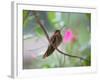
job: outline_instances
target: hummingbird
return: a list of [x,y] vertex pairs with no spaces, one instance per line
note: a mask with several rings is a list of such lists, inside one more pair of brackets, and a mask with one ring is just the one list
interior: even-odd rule
[[50,41],[50,45],[49,45],[47,50],[43,56],[43,58],[45,58],[51,55],[55,50],[55,48],[56,48],[61,44],[62,40],[62,36],[60,32],[60,30],[56,30],[52,36],[51,35]]

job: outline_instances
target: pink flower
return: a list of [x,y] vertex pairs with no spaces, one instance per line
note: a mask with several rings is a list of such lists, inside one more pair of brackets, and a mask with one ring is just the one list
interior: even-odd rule
[[73,39],[74,35],[72,30],[71,29],[67,29],[64,34],[63,41],[65,43],[71,42]]

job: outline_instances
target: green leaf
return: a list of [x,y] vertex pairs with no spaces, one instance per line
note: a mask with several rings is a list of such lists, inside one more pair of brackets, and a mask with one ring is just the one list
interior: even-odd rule
[[34,19],[34,16],[28,16],[24,21],[24,22],[23,26],[26,27],[28,26],[26,25],[28,25],[30,21]]
[[44,33],[40,26],[39,27],[38,23],[34,30],[35,34],[39,37],[43,36]]
[[27,10],[23,10],[23,25],[24,23],[27,18],[29,14],[29,11]]
[[86,15],[89,19],[90,21],[91,19],[91,14],[90,13],[86,13]]
[[50,65],[49,64],[45,64],[41,66],[44,68],[50,68]]
[[86,66],[91,66],[91,56],[89,54],[86,58],[86,60],[84,60],[82,64]]
[[55,22],[56,16],[55,12],[48,12],[48,18],[53,24]]
[[86,56],[86,60],[85,61],[84,60],[82,64],[86,66],[90,66],[91,64],[91,56],[90,52],[91,54],[91,49],[89,47],[87,48],[81,52],[81,53],[83,57]]

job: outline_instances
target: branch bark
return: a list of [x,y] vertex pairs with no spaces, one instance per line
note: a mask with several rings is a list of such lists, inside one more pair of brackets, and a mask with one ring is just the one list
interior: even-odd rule
[[36,12],[33,12],[33,14],[37,22],[40,26],[44,32],[49,43],[50,44],[55,48],[58,52],[66,56],[67,56],[80,59],[81,60],[87,60],[85,58],[73,55],[68,54],[63,52],[56,47],[52,44],[51,44],[50,39],[48,35],[47,31],[39,18]]

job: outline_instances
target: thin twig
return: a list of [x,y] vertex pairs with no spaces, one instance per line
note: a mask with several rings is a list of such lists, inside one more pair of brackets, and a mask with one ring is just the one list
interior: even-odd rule
[[44,27],[44,26],[40,20],[36,12],[33,12],[33,16],[34,15],[37,22],[40,26],[44,32],[49,43],[50,44],[60,53],[67,56],[75,58],[78,58],[82,60],[86,60],[86,59],[81,57],[68,54],[65,53],[60,50],[52,44],[51,43],[50,39],[49,38],[48,34],[45,28]]

